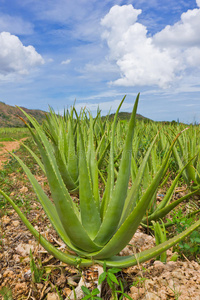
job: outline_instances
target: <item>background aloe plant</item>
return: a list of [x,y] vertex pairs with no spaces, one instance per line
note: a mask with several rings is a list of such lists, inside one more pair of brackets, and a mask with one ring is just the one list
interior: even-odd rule
[[[65,263],[83,266],[91,265],[95,262],[103,265],[104,261],[108,267],[127,267],[150,259],[162,253],[188,235],[200,225],[199,220],[189,228],[177,236],[149,250],[144,251],[136,255],[125,257],[116,256],[128,244],[144,217],[154,194],[167,170],[168,161],[174,145],[180,134],[176,136],[165,155],[161,164],[151,183],[138,200],[138,196],[145,168],[155,140],[151,144],[143,160],[130,191],[128,187],[130,178],[133,140],[134,135],[136,111],[139,99],[138,93],[127,130],[126,137],[116,178],[114,161],[115,157],[114,151],[117,122],[117,116],[124,99],[122,101],[111,124],[109,153],[108,172],[102,197],[101,198],[98,183],[98,162],[95,148],[94,121],[91,116],[85,123],[76,115],[77,136],[76,145],[77,168],[79,192],[79,207],[72,201],[63,173],[67,167],[61,153],[55,152],[55,143],[47,135],[43,128],[31,117],[24,112],[35,130],[27,125],[39,149],[45,171],[51,191],[53,204],[25,164],[14,153],[13,155],[20,164],[27,175],[44,210],[53,226],[67,247],[74,251],[74,255],[59,250],[44,238],[31,224],[9,196],[0,191],[13,207],[27,227],[35,237],[47,251]],[[61,130],[59,134],[67,135],[65,130]],[[72,171],[75,171],[73,166]]]
[[196,190],[199,189],[200,185],[200,146],[199,142],[200,134],[199,127],[197,126],[192,126],[188,128],[187,132],[184,132],[183,134],[178,141],[178,147],[173,149],[173,154],[179,169],[182,169],[184,164],[193,157],[195,156],[195,159],[191,160],[190,165],[189,163],[183,173],[183,178],[186,183],[192,190]]

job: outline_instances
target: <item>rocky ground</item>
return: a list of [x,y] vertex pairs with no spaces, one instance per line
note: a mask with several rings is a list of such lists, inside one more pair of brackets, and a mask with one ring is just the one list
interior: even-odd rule
[[[103,270],[97,266],[82,270],[62,263],[51,256],[38,244],[26,228],[13,209],[7,206],[0,211],[0,292],[7,294],[7,298],[1,295],[2,299],[45,299],[49,300],[72,299],[81,299],[84,297],[80,290],[81,285],[86,285],[89,289],[93,289],[97,286],[98,274]],[[123,270],[115,275],[122,280],[126,293],[133,299],[137,300],[142,299],[163,300],[167,299],[190,300],[200,300],[200,264],[196,261],[191,261],[184,257],[175,261],[170,261],[173,254],[170,249],[167,253],[167,263],[164,264],[157,260],[153,260]],[[40,205],[36,199],[29,184],[24,184],[23,180],[20,181],[17,174],[12,173],[9,175],[12,179],[12,189],[9,197],[16,197],[17,201],[21,201],[22,210],[24,209],[26,198],[31,199],[29,206],[26,206],[25,212],[28,218],[31,222],[40,232],[44,236],[53,244],[64,251],[65,246],[54,231],[46,217]],[[119,255],[129,255],[150,248],[155,245],[154,237],[146,234],[142,228],[139,228],[129,244]],[[104,282],[101,288],[101,298],[105,300],[110,299],[112,293]],[[37,179],[44,188],[49,194],[45,176],[37,176]],[[32,251],[33,257],[36,267],[35,271],[31,273],[30,260],[30,250]],[[10,291],[12,291],[12,298],[8,298]],[[75,298],[73,290],[77,295]],[[36,282],[36,277],[40,279]]]

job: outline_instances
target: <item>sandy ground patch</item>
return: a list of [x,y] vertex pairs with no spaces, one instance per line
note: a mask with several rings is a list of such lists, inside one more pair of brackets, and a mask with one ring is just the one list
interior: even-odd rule
[[0,142],[0,169],[4,168],[3,167],[4,162],[8,160],[10,156],[11,155],[7,152],[13,152],[11,151],[16,150],[20,147],[20,143],[26,139],[27,138],[24,138],[19,141],[4,141]]

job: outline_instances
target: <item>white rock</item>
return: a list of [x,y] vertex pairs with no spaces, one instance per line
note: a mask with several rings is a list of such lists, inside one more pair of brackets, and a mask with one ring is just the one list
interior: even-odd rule
[[142,299],[149,300],[160,300],[160,298],[155,294],[151,292],[147,292],[145,296],[146,297]]
[[47,300],[59,300],[59,297],[57,293],[48,293],[47,296]]
[[29,255],[30,253],[30,248],[33,252],[34,248],[34,245],[21,243],[21,244],[18,245],[15,249],[18,254],[24,257]]

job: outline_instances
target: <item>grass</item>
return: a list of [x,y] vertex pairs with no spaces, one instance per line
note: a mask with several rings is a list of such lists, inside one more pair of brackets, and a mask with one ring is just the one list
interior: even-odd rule
[[0,142],[6,141],[10,141],[19,140],[26,137],[30,137],[30,134],[28,129],[26,128],[0,128]]

